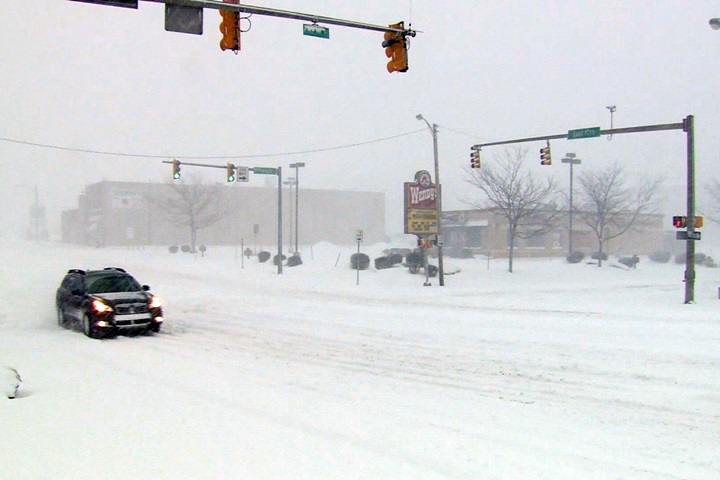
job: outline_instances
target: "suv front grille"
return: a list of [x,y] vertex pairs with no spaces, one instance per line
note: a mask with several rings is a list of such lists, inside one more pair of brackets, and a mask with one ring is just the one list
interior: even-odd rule
[[134,303],[130,304],[115,304],[115,311],[117,315],[139,314],[148,312],[148,308],[147,304],[143,303]]

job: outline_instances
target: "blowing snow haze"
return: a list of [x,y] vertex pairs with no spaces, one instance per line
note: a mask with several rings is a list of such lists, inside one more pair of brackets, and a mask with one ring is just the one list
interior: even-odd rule
[[[470,147],[476,143],[562,133],[574,128],[611,125],[608,107],[614,104],[613,127],[679,122],[688,115],[695,115],[699,207],[703,203],[701,182],[718,176],[720,97],[715,93],[720,66],[720,34],[707,25],[719,13],[716,1],[645,3],[547,1],[485,4],[464,0],[441,5],[429,1],[354,2],[275,1],[264,6],[380,25],[404,21],[420,32],[410,43],[408,72],[388,74],[381,32],[331,26],[329,40],[302,35],[302,22],[255,15],[242,34],[239,55],[220,50],[219,14],[206,9],[202,37],[164,31],[164,5],[141,1],[137,10],[65,1],[38,0],[0,4],[3,74],[0,78],[0,174],[3,186],[0,199],[6,207],[0,215],[4,239],[26,235],[29,211],[36,197],[46,210],[49,234],[58,239],[61,211],[74,207],[86,184],[102,181],[168,182],[171,166],[160,162],[178,157],[205,163],[276,167],[303,161],[302,184],[308,188],[386,192],[386,233],[402,232],[402,184],[420,170],[433,171],[432,137],[418,114],[437,125],[444,209],[460,208],[473,192],[466,183]],[[537,153],[543,142],[527,143],[528,160],[538,175],[552,175],[567,185],[567,169],[558,160],[567,152],[575,152],[586,169],[619,160],[632,174],[661,173],[666,177],[666,215],[685,211],[685,138],[676,131],[552,142],[554,166],[541,168]],[[202,169],[207,182],[224,182],[222,170]],[[491,160],[503,147],[483,148],[483,163]],[[252,176],[250,184],[261,185],[265,180]]]
[[[419,33],[409,40],[407,72],[388,73],[383,31],[310,24],[315,36],[303,35],[305,22],[259,15],[241,19],[240,51],[222,50],[219,12],[205,8],[202,36],[165,32],[165,5],[145,0],[132,10],[69,0],[0,1],[0,399],[0,477],[31,479],[485,479],[492,480],[549,479],[717,480],[720,476],[720,348],[717,231],[720,177],[720,33],[708,24],[720,15],[719,1],[588,1],[268,0],[264,7],[383,26],[401,22]],[[568,207],[572,177],[620,167],[630,194],[648,179],[663,178],[660,212],[643,212],[644,225],[606,242],[608,257],[599,267],[592,233]],[[495,171],[513,154],[527,184],[548,185],[541,235],[516,239],[470,179],[474,173]],[[536,140],[546,136],[680,122],[694,118],[695,213],[706,216],[701,241],[676,241],[671,218],[688,209],[688,137],[680,130]],[[429,237],[422,240],[430,264],[406,230],[405,185],[418,181],[414,229],[437,223],[438,202],[443,209],[444,270]],[[128,292],[87,290],[89,271],[117,274],[121,268],[142,280]],[[471,164],[471,146],[529,138],[534,140],[512,145],[484,146]],[[276,248],[301,254],[275,265]],[[688,280],[686,258],[696,261],[694,283]],[[698,255],[670,255],[696,245]],[[227,182],[227,174],[249,177],[247,182]],[[453,238],[475,244],[451,247]]]

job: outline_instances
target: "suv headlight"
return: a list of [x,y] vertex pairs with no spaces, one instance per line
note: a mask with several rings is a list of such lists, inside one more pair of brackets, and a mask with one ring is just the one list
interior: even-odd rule
[[104,313],[111,312],[112,308],[101,301],[97,299],[96,299],[92,301],[92,308],[98,313]]
[[162,305],[162,301],[159,296],[155,296],[153,295],[150,300],[149,307],[150,308],[160,308]]

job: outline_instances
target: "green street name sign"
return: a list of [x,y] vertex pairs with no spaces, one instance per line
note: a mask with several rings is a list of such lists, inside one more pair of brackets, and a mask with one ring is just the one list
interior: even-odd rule
[[568,140],[586,138],[599,137],[601,129],[600,127],[589,127],[591,128],[586,128],[571,130],[569,130],[567,136]]
[[277,173],[277,168],[267,167],[253,167],[252,169],[253,173],[258,174],[272,175],[276,175]]
[[320,26],[316,24],[303,24],[303,34],[309,36],[317,37],[320,38],[329,39],[329,28]]

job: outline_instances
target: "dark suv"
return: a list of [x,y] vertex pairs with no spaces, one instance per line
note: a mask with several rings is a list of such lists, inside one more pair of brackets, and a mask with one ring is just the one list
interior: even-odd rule
[[150,293],[150,286],[140,285],[134,277],[121,268],[108,267],[101,270],[88,270],[72,269],[68,271],[56,293],[57,318],[60,326],[67,327],[70,322],[75,322],[80,325],[87,336],[93,338],[110,337],[122,332],[159,332],[163,321],[163,315],[160,298]]

